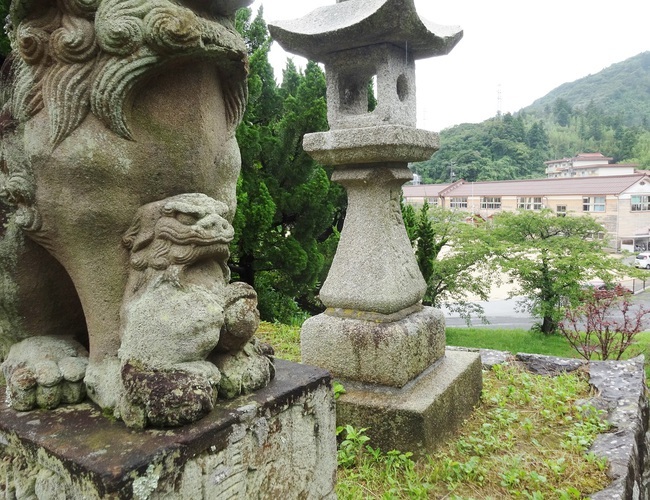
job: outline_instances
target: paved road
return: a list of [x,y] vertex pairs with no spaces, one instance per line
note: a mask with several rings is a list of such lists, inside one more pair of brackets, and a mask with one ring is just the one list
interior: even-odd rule
[[[485,301],[476,302],[484,308],[484,311],[489,323],[484,325],[479,318],[472,318],[472,327],[496,328],[518,328],[527,329],[531,328],[535,321],[527,312],[518,312],[516,309],[517,298],[510,299]],[[443,307],[447,326],[458,327],[464,327],[468,326],[465,319]]]
[[[512,328],[529,329],[534,325],[537,320],[525,312],[517,311],[517,298],[511,299],[485,301],[477,302],[483,307],[489,323],[484,325],[479,318],[472,318],[472,327],[487,328]],[[464,327],[468,326],[465,319],[459,317],[458,313],[452,313],[443,308],[445,314],[447,326],[456,327]],[[636,294],[632,299],[633,303],[638,304],[650,309],[650,288],[644,292]],[[650,329],[650,317],[646,323],[646,329]]]

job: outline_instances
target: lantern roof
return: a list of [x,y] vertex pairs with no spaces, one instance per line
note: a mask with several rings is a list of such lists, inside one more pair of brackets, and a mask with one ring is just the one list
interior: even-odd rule
[[328,55],[341,51],[385,43],[390,43],[402,48],[414,59],[422,59],[449,53],[462,37],[463,33],[460,27],[439,25],[421,18],[417,13],[413,0],[339,0],[336,4],[319,8],[299,19],[274,22],[268,25],[272,37],[287,51],[321,62],[326,62]]

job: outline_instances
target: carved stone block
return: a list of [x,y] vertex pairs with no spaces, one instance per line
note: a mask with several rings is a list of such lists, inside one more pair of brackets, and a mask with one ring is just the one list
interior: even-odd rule
[[134,499],[161,498],[177,500],[231,498],[334,498],[336,463],[335,412],[330,377],[324,370],[278,360],[278,376],[271,384],[253,395],[228,402],[197,423],[173,430],[150,430],[134,432],[118,421],[107,421],[96,406],[86,403],[73,407],[61,407],[50,412],[16,412],[0,400],[0,493],[1,498]]
[[376,315],[363,317],[363,313],[355,314],[351,311],[337,311],[335,315],[326,313],[309,318],[303,325],[301,332],[301,353],[303,362],[327,369],[337,378],[354,380],[372,384],[395,387],[403,387],[445,354],[445,327],[443,314],[440,310],[427,307],[417,312],[410,311],[400,320],[384,321]]

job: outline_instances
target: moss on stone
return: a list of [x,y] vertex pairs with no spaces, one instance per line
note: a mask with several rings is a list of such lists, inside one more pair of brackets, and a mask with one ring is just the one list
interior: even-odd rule
[[[18,311],[18,286],[14,278],[18,255],[24,244],[24,236],[12,217],[5,227],[6,230],[4,236],[0,241],[0,362],[5,359],[11,345],[25,335],[21,335],[20,318]],[[0,373],[0,384],[4,384],[4,379]]]

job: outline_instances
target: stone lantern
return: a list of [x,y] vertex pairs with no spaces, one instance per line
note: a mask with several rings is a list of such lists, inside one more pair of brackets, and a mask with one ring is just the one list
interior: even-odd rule
[[[481,392],[480,363],[476,354],[445,351],[445,324],[441,311],[421,304],[427,286],[420,272],[402,220],[400,203],[401,185],[412,178],[407,162],[428,160],[439,147],[438,134],[416,128],[415,60],[447,54],[463,36],[459,27],[439,26],[419,18],[412,0],[340,0],[334,5],[320,8],[300,19],[269,24],[271,35],[284,49],[324,64],[326,70],[329,131],[305,135],[303,147],[318,162],[336,167],[331,179],[347,188],[348,208],[340,242],[328,276],[319,294],[327,311],[306,321],[301,332],[302,362],[326,368],[345,385],[347,393],[337,404],[339,422],[371,427],[371,438],[383,448],[416,451],[430,450],[454,422],[442,425],[433,407],[446,406],[439,411],[460,416],[473,407]],[[367,109],[369,81],[376,76],[377,106],[372,112]],[[407,421],[412,429],[394,430],[393,423]],[[460,392],[464,396],[451,398],[444,394]],[[467,381],[466,386],[458,386],[459,379]]]

